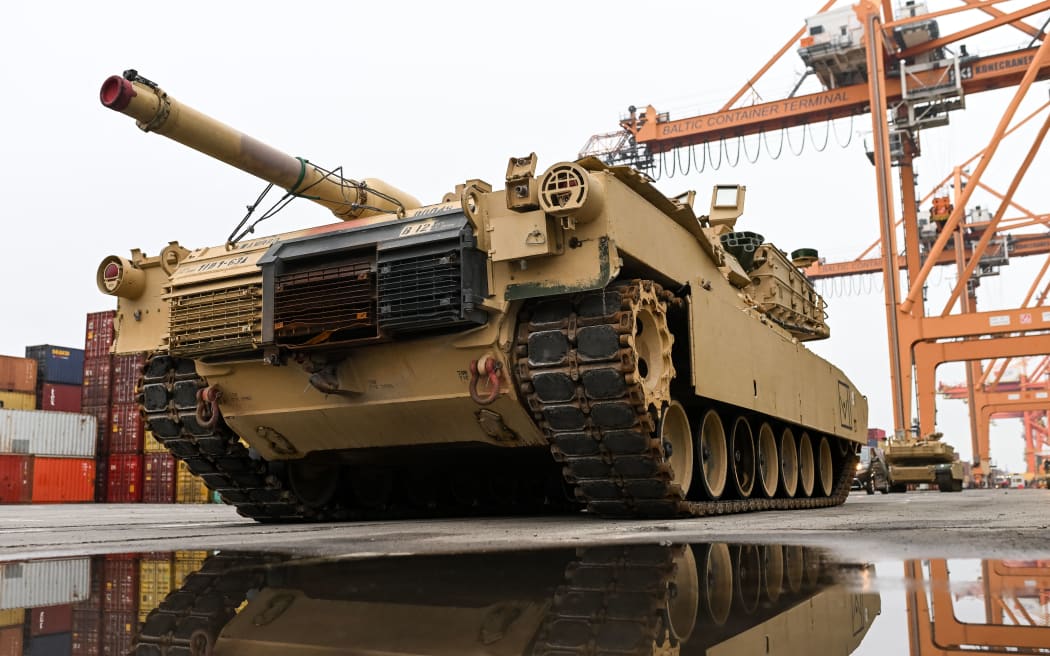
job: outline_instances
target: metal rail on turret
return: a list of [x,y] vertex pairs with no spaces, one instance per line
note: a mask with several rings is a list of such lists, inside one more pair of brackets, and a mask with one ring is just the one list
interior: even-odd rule
[[374,179],[352,180],[313,164],[305,159],[288,155],[232,128],[172,98],[155,83],[130,70],[122,76],[114,75],[105,80],[99,93],[103,106],[133,117],[142,131],[155,132],[287,190],[290,194],[312,200],[330,209],[336,217],[345,221],[383,214],[404,215],[405,211],[420,207],[420,202],[408,194],[382,181]]

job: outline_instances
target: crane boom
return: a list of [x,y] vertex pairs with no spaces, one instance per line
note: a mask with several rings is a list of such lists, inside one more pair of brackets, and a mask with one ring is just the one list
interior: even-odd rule
[[[830,263],[816,262],[804,270],[809,279],[816,279],[868,274],[883,272],[883,257],[877,257]],[[1050,233],[1043,234],[1021,234],[1011,235],[1009,243],[1009,257],[1016,257],[1050,254]],[[945,250],[938,259],[937,265],[955,264],[956,258],[954,251]],[[899,267],[903,269],[907,268],[905,256],[898,256]],[[967,258],[972,257],[972,251],[968,248],[966,254]]]
[[[636,142],[647,146],[652,153],[666,152],[675,148],[800,126],[815,122],[867,113],[870,100],[867,82],[714,113],[673,120],[650,105],[641,113],[634,112],[621,122],[621,126],[633,135]],[[1034,47],[993,55],[969,57],[960,62],[961,89],[967,94],[1014,86],[1019,83],[1039,48]],[[936,84],[944,73],[942,68],[917,73],[913,83]],[[900,78],[887,79],[887,97],[891,104],[903,97]],[[1050,61],[1038,73],[1038,80],[1050,78]]]

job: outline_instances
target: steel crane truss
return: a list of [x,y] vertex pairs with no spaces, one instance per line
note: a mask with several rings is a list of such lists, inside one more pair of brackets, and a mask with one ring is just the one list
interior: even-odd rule
[[[1050,448],[1050,437],[1047,426],[1036,421],[1039,416],[1046,418],[1050,411],[1050,385],[1028,382],[1024,380],[1015,383],[1007,383],[974,390],[971,412],[977,415],[977,430],[974,438],[973,453],[983,462],[988,462],[990,455],[990,421],[997,417],[1021,418],[1024,422],[1026,471],[1034,477],[1043,475],[1038,469],[1037,457],[1043,448]],[[961,386],[946,387],[941,386],[940,391],[946,398],[965,399],[969,391]],[[1000,387],[1014,387],[1018,389],[1001,390]],[[1044,357],[1043,364],[1048,362]],[[990,371],[990,366],[985,373]]]
[[[1021,597],[1036,596],[1050,588],[1050,570],[1045,562],[1038,561],[1013,564],[998,560],[982,561],[981,587],[976,591],[985,601],[986,624],[962,622],[956,616],[948,562],[942,558],[928,561],[928,581],[921,560],[905,560],[906,600],[912,656],[946,656],[950,654],[973,653],[996,655],[1024,653],[1041,653],[1050,643],[1050,627],[1041,626],[1018,601]],[[1004,623],[1004,615],[1012,624]]]

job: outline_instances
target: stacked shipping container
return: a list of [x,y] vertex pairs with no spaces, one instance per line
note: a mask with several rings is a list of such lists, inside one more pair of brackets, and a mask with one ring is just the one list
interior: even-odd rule
[[73,413],[5,409],[0,412],[0,501],[11,503],[26,502],[76,502],[92,500],[95,474],[94,447],[95,421],[92,417]]
[[97,472],[94,497],[96,502],[105,502],[108,496],[109,450],[108,436],[111,430],[110,418],[110,402],[112,391],[112,359],[110,353],[114,338],[114,311],[89,313],[86,317],[84,358],[82,393],[82,413],[96,417],[98,428],[96,436],[96,466]]
[[180,588],[189,574],[200,569],[208,554],[202,551],[182,551],[139,555],[111,555],[86,558],[0,563],[0,656],[29,654],[85,656],[111,655],[120,656],[129,653],[141,623],[171,592]]
[[59,559],[37,560],[21,563],[0,563],[0,656],[42,655],[99,656],[123,656],[130,653],[135,637],[146,618],[173,591],[181,588],[187,576],[203,566],[208,553],[203,551],[177,551],[173,553],[125,554]]
[[[79,410],[79,395],[71,392],[77,390],[82,372],[82,351],[47,345],[26,348],[27,358],[0,356],[0,503],[91,501],[93,496],[89,491],[95,481],[94,444],[89,435],[98,427],[91,418],[74,413]],[[42,404],[58,411],[34,412]]]
[[35,408],[44,410],[80,413],[81,407],[80,388],[83,381],[84,350],[52,345],[26,346],[25,353],[26,357],[37,362],[37,377],[35,389]]
[[146,430],[137,397],[137,387],[145,362],[145,354],[111,355],[115,334],[113,310],[87,314],[84,350],[48,345],[26,347],[27,358],[0,356],[0,503],[90,501],[168,503],[195,503],[218,502],[201,481],[173,458]]
[[0,408],[26,410],[35,408],[36,369],[37,365],[35,361],[31,359],[0,355]]

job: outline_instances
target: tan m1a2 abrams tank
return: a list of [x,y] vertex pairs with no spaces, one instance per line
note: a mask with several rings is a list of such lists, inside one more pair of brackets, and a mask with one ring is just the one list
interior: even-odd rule
[[751,233],[732,232],[745,200],[743,187],[716,187],[709,215],[696,217],[691,195],[668,199],[635,169],[607,167],[595,159],[556,163],[537,177],[535,156],[509,159],[505,191],[471,179],[431,206],[375,179],[358,182],[275,150],[176,101],[151,82],[130,71],[104,81],[101,103],[136,119],[141,130],[161,134],[331,209],[343,223],[191,250],[171,241],[157,256],[106,257],[97,271],[98,288],[118,298],[115,351],[148,353],[141,392],[144,413],[154,435],[242,514],[262,520],[325,519],[579,507],[604,516],[662,517],[830,506],[844,501],[867,421],[867,402],[840,370],[809,351],[800,342],[828,336],[823,301],[787,256]]
[[873,585],[874,566],[838,565],[819,550],[804,547],[713,544],[667,546],[646,545],[459,555],[299,562],[223,552],[210,558],[146,618],[131,653],[137,656],[208,654],[212,656],[316,656],[320,654],[548,656],[611,654],[639,656],[773,654],[792,656],[812,655],[815,646],[828,655],[845,656],[857,650],[881,611],[881,600]]
[[942,433],[933,433],[921,439],[907,437],[882,440],[880,444],[887,467],[887,478],[892,492],[904,492],[909,484],[924,484],[937,485],[940,492],[959,492],[963,490],[964,476],[964,466],[958,459],[954,447],[942,441]]

